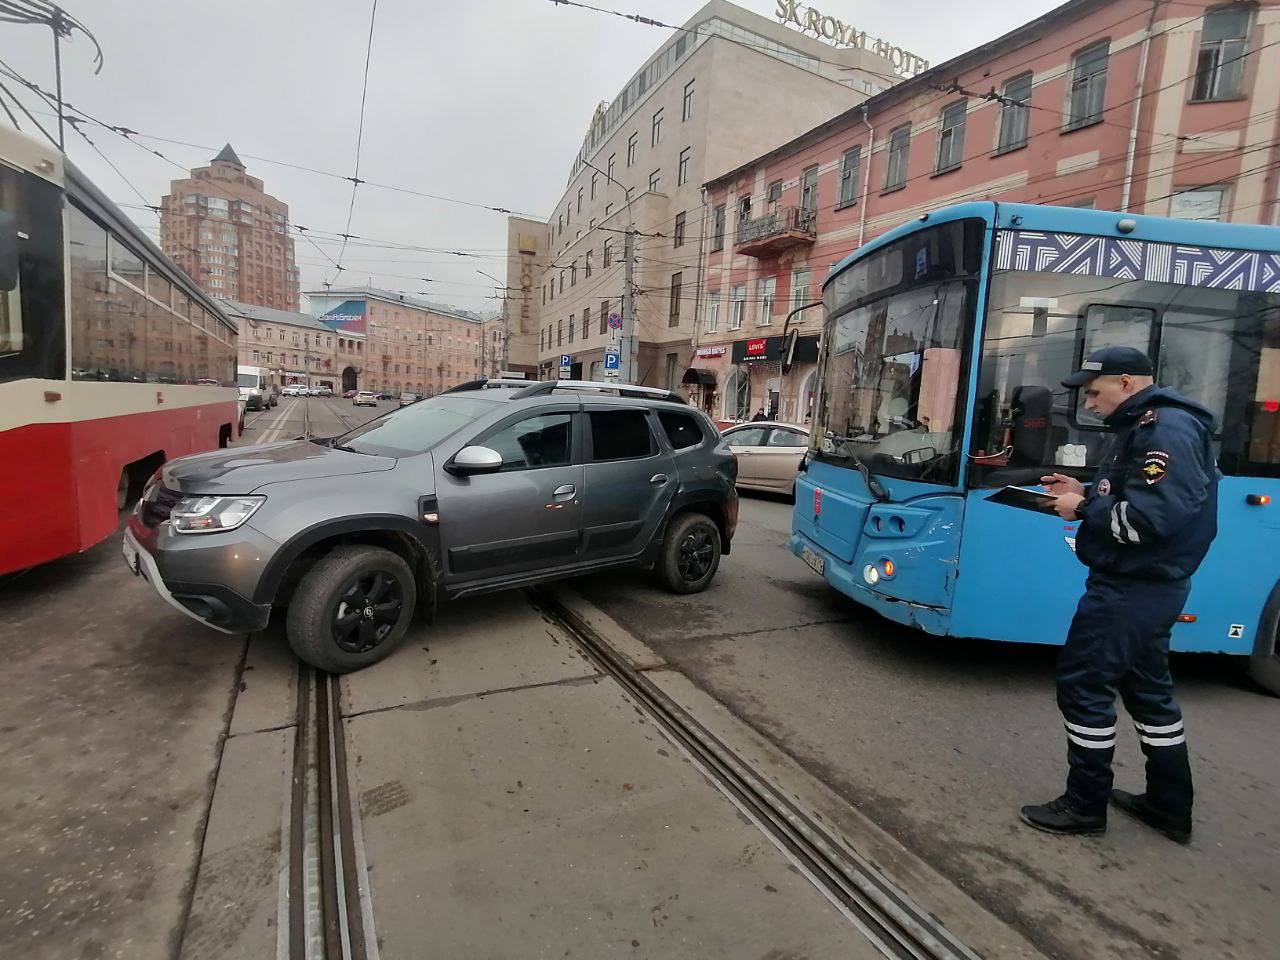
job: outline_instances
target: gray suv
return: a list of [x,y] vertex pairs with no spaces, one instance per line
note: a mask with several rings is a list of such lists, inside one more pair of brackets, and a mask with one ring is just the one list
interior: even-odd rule
[[567,381],[535,383],[480,380],[383,415],[339,437],[229,449],[175,460],[156,472],[129,521],[122,543],[126,562],[176,609],[228,634],[263,629],[274,607],[287,607],[286,630],[291,647],[302,660],[333,673],[357,669],[384,658],[407,631],[415,612],[428,617],[440,600],[523,586],[614,567],[650,566],[667,589],[686,594],[707,587],[729,547],[737,523],[736,460],[707,416],[666,391]]

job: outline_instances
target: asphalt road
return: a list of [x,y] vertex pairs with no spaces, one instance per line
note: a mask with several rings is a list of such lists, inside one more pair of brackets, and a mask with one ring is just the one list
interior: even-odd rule
[[[1280,702],[1255,693],[1228,659],[1184,657],[1175,661],[1198,784],[1196,838],[1181,848],[1116,815],[1102,839],[1059,839],[1032,832],[1017,821],[1017,806],[1059,794],[1066,757],[1051,683],[1053,649],[931,639],[887,623],[838,596],[785,550],[790,505],[747,495],[733,552],[706,594],[673,598],[637,571],[578,580],[581,591],[714,700],[719,701],[945,878],[1050,956],[1066,958],[1271,958],[1279,944],[1280,761],[1269,747],[1280,719]],[[106,957],[237,956],[229,945],[250,925],[273,943],[279,832],[269,816],[286,781],[291,665],[286,648],[213,633],[170,609],[124,567],[116,537],[91,550],[0,582],[0,634],[5,641],[8,688],[0,712],[0,957]],[[601,698],[518,593],[451,605],[430,639],[409,643],[382,665],[349,681],[345,704],[370,848],[374,890],[392,939],[433,913],[394,882],[401,875],[435,891],[441,925],[486,897],[502,908],[527,907],[542,948],[629,952],[633,938],[656,955],[738,956],[761,937],[751,927],[671,914],[696,939],[685,942],[651,924],[649,893],[677,884],[698,892],[729,887],[768,847],[719,823],[689,777],[646,760],[643,776],[608,764],[639,764],[651,731],[610,726],[618,704]],[[572,874],[599,848],[582,823],[608,828],[615,798],[592,794],[615,779],[668,829],[680,815],[723,838],[704,851],[683,844],[688,874],[648,876],[617,893],[608,871]],[[335,434],[392,408],[355,408],[340,398],[283,399],[278,408],[248,414],[245,444]],[[797,949],[802,956],[830,955],[798,887],[775,915],[744,893],[726,899]],[[479,922],[453,930],[453,946],[472,955],[521,955],[522,912],[504,936]],[[651,932],[619,940],[572,926],[581,897],[592,890],[593,917],[617,924],[634,900]],[[1116,783],[1138,788],[1142,761],[1131,731],[1122,728]],[[515,803],[523,783],[558,796],[544,809]],[[374,802],[396,781],[410,802],[394,809]],[[628,851],[648,845],[646,818],[626,830]],[[497,758],[516,785],[476,780]],[[507,878],[540,880],[564,894],[553,900]],[[762,858],[770,898],[785,887]],[[569,853],[567,868],[545,858],[547,848]],[[454,887],[455,877],[484,875],[485,884]],[[564,823],[580,831],[567,847],[557,834]],[[470,731],[453,749],[445,734]]]
[[[1230,659],[1189,656],[1174,659],[1198,790],[1194,842],[1182,848],[1115,813],[1104,838],[1070,839],[1040,835],[1018,822],[1018,806],[1058,796],[1065,772],[1065,743],[1052,685],[1053,648],[934,639],[890,623],[836,594],[786,550],[791,505],[746,495],[733,548],[709,591],[695,597],[673,597],[657,589],[642,574],[604,574],[579,582],[583,594],[956,884],[1050,955],[1078,960],[1109,958],[1268,958],[1280,955],[1280,803],[1280,763],[1273,745],[1280,722],[1280,702],[1254,691]],[[1116,785],[1140,791],[1143,761],[1133,731],[1121,723]]]

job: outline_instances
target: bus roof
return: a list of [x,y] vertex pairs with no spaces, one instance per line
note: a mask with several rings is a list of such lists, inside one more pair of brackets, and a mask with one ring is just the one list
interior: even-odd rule
[[[1253,251],[1280,252],[1280,227],[1177,219],[1081,208],[982,201],[949,206],[926,214],[886,233],[845,257],[832,267],[824,284],[851,264],[884,246],[920,230],[955,220],[979,218],[998,228],[1104,236],[1122,239]],[[1126,232],[1117,229],[1121,220],[1132,220],[1135,228]]]

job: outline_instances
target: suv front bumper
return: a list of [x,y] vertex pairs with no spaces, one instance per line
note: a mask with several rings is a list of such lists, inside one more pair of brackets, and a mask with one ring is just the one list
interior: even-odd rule
[[166,522],[158,528],[147,528],[137,516],[132,516],[125,531],[122,547],[125,562],[135,574],[144,578],[166,602],[187,616],[224,633],[248,633],[266,628],[272,605],[255,603],[240,591],[246,589],[249,596],[265,563],[257,558],[269,559],[279,546],[248,526],[223,534],[185,536],[171,533]]

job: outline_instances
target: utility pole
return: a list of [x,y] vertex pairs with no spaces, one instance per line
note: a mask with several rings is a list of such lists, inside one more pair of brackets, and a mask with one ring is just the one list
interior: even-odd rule
[[633,286],[635,251],[635,232],[633,227],[629,227],[626,233],[624,242],[625,276],[622,303],[623,329],[623,340],[626,352],[626,361],[622,379],[626,382],[634,384],[636,380],[636,364],[635,309]]

